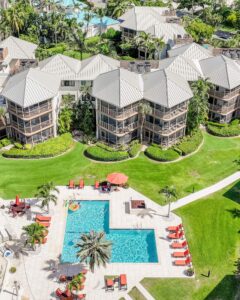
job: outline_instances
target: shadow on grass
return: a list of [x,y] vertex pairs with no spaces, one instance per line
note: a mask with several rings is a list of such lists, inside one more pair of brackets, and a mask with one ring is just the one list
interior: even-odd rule
[[223,194],[223,196],[239,204],[240,204],[240,181],[236,183],[233,187]]
[[239,282],[235,275],[226,275],[204,299],[205,300],[214,300],[218,299],[225,300],[238,299],[240,298],[235,298],[237,294],[238,290],[238,284]]

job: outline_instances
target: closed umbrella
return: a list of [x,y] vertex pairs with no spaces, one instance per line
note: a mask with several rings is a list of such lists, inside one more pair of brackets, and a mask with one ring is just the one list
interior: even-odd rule
[[126,174],[120,173],[112,173],[107,176],[107,181],[113,184],[120,185],[126,183],[128,180],[128,176],[124,175]]
[[20,200],[18,195],[16,195],[15,204],[17,207],[20,203]]

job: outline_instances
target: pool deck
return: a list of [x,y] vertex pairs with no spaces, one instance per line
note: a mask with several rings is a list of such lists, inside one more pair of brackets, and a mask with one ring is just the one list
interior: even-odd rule
[[[48,239],[47,243],[28,255],[21,255],[20,259],[8,258],[8,267],[13,266],[17,266],[17,271],[14,275],[7,272],[4,282],[3,291],[0,295],[0,300],[21,299],[12,296],[13,288],[13,283],[16,279],[20,284],[20,288],[19,295],[23,295],[32,300],[43,300],[56,299],[55,290],[59,287],[64,289],[64,285],[58,283],[58,278],[60,274],[74,275],[87,266],[77,264],[73,265],[64,264],[60,264],[60,257],[62,250],[67,212],[65,205],[65,201],[74,199],[79,200],[110,200],[110,228],[119,229],[155,229],[156,243],[159,263],[114,263],[108,264],[106,268],[97,268],[94,273],[88,272],[83,293],[87,294],[86,299],[97,300],[110,300],[118,299],[124,296],[145,277],[186,277],[184,274],[186,267],[177,267],[173,265],[173,260],[171,256],[172,251],[169,246],[170,242],[166,238],[167,234],[166,227],[170,225],[176,225],[180,223],[181,219],[171,212],[170,218],[166,217],[166,207],[162,207],[131,188],[127,189],[120,188],[119,191],[114,191],[108,194],[101,193],[92,187],[88,186],[81,190],[70,190],[65,187],[59,187],[60,191],[58,205],[50,207],[50,213],[52,217],[51,225],[49,229]],[[17,236],[20,236],[22,226],[32,223],[35,214],[42,211],[37,202],[32,208],[32,216],[31,220],[27,220],[26,216],[12,218],[7,212],[7,210],[1,210],[0,223],[0,227],[5,225],[13,228]],[[128,287],[127,291],[119,291],[116,285],[114,292],[105,292],[104,285],[104,276],[109,275],[119,275],[122,274],[127,274]],[[149,210],[150,215],[140,216],[129,213],[129,203],[131,199],[140,200],[145,200],[146,205]]]

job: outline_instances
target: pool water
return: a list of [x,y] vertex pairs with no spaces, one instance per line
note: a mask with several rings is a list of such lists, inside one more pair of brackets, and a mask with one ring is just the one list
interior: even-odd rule
[[141,229],[143,230],[115,229],[109,229],[109,201],[94,201],[77,201],[80,205],[80,209],[74,212],[68,211],[63,248],[61,260],[66,263],[77,263],[78,261],[76,254],[79,249],[74,246],[79,240],[82,233],[87,233],[93,230],[98,232],[103,230],[106,234],[106,239],[112,241],[112,254],[110,262],[115,263],[157,263],[158,261],[155,236],[154,230],[149,230]]

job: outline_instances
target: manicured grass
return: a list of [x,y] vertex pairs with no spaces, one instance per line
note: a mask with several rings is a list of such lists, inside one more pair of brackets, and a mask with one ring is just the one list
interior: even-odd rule
[[[153,296],[157,300],[213,300],[217,299],[222,300],[230,300],[239,299],[239,297],[235,298],[239,284],[239,280],[237,280],[233,273],[236,268],[234,263],[239,255],[240,245],[239,233],[240,225],[239,219],[233,217],[232,210],[240,208],[240,199],[238,190],[240,189],[240,182],[208,197],[181,208],[174,212],[182,217],[185,231],[193,261],[193,266],[196,272],[196,279],[154,279],[147,278],[143,280],[143,284]],[[211,274],[209,278],[205,277],[210,269]]]
[[136,287],[133,287],[131,291],[129,293],[130,297],[135,300],[147,300],[142,294]]
[[73,179],[77,180],[83,176],[86,184],[94,184],[94,175],[98,179],[104,179],[109,172],[123,172],[129,176],[129,180],[130,186],[159,203],[164,203],[163,196],[158,192],[164,185],[175,185],[178,192],[179,197],[191,193],[194,187],[195,191],[212,184],[236,171],[237,167],[232,161],[239,157],[240,142],[240,138],[228,138],[224,139],[209,135],[204,133],[205,142],[201,149],[195,154],[181,161],[168,164],[156,163],[150,160],[142,153],[135,159],[122,162],[106,164],[92,162],[83,155],[86,146],[78,143],[73,150],[66,154],[52,159],[36,160],[11,160],[0,157],[0,197],[13,198],[18,192],[21,197],[29,197],[35,194],[37,186],[48,181],[52,181],[58,185],[64,185],[68,183],[69,179]]

